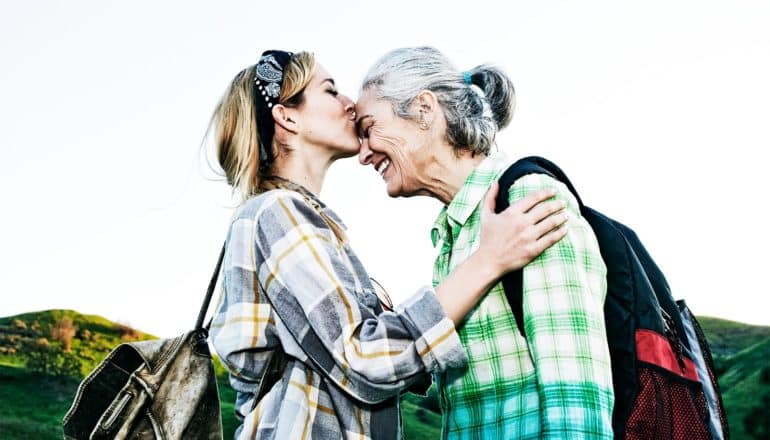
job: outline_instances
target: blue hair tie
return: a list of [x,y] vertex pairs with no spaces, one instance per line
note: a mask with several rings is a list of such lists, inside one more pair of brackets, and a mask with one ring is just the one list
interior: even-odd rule
[[464,71],[463,73],[462,71],[464,83],[467,85],[471,85],[472,83],[471,75],[470,72],[466,71]]

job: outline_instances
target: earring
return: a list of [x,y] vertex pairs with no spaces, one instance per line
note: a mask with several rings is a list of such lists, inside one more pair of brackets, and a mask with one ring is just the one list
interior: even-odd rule
[[419,127],[423,130],[427,130],[429,129],[429,125],[424,119],[424,115],[421,111],[420,113],[420,118]]

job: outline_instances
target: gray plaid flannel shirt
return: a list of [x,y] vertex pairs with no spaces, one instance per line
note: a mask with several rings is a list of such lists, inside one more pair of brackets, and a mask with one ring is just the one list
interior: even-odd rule
[[[235,437],[269,439],[401,438],[398,398],[400,392],[426,378],[423,373],[465,366],[467,359],[452,322],[445,316],[432,288],[424,287],[392,312],[382,310],[368,275],[350,247],[339,242],[321,215],[304,198],[311,198],[327,216],[342,225],[337,216],[311,194],[280,189],[266,192],[247,201],[236,212],[229,231],[223,268],[223,292],[211,327],[211,342],[229,371],[232,385],[237,392],[236,413],[244,419]],[[255,393],[261,374],[274,350],[279,344],[290,359],[282,377],[259,402],[255,402]]]

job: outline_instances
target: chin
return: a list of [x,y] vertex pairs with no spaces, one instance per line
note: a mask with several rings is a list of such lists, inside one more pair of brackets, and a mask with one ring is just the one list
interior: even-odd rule
[[344,159],[352,157],[357,155],[358,154],[358,150],[353,150],[355,151],[349,150],[341,150],[336,154],[333,156],[337,159]]
[[398,186],[394,185],[391,185],[389,181],[388,183],[386,180],[386,191],[389,197],[393,198],[404,197],[408,197],[408,194],[405,194],[402,188]]
[[419,188],[410,187],[402,182],[393,183],[389,179],[386,183],[386,191],[389,197],[394,198],[408,198],[418,196],[423,196],[428,195],[425,191]]
[[334,157],[339,158],[348,158],[354,156],[358,154],[360,149],[360,144],[356,141],[349,145],[340,145],[335,147],[334,150],[335,152]]

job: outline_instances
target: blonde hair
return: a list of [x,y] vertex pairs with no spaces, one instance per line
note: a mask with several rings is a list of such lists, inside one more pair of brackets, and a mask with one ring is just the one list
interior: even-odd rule
[[[251,65],[238,73],[233,79],[213,112],[206,135],[207,139],[213,129],[216,157],[229,185],[245,199],[260,192],[263,177],[260,173],[259,133],[255,116],[253,89],[255,78],[255,65]],[[315,59],[312,53],[300,52],[293,55],[284,69],[284,76],[278,102],[286,107],[295,107],[302,103],[304,91],[311,79],[315,68]]]

